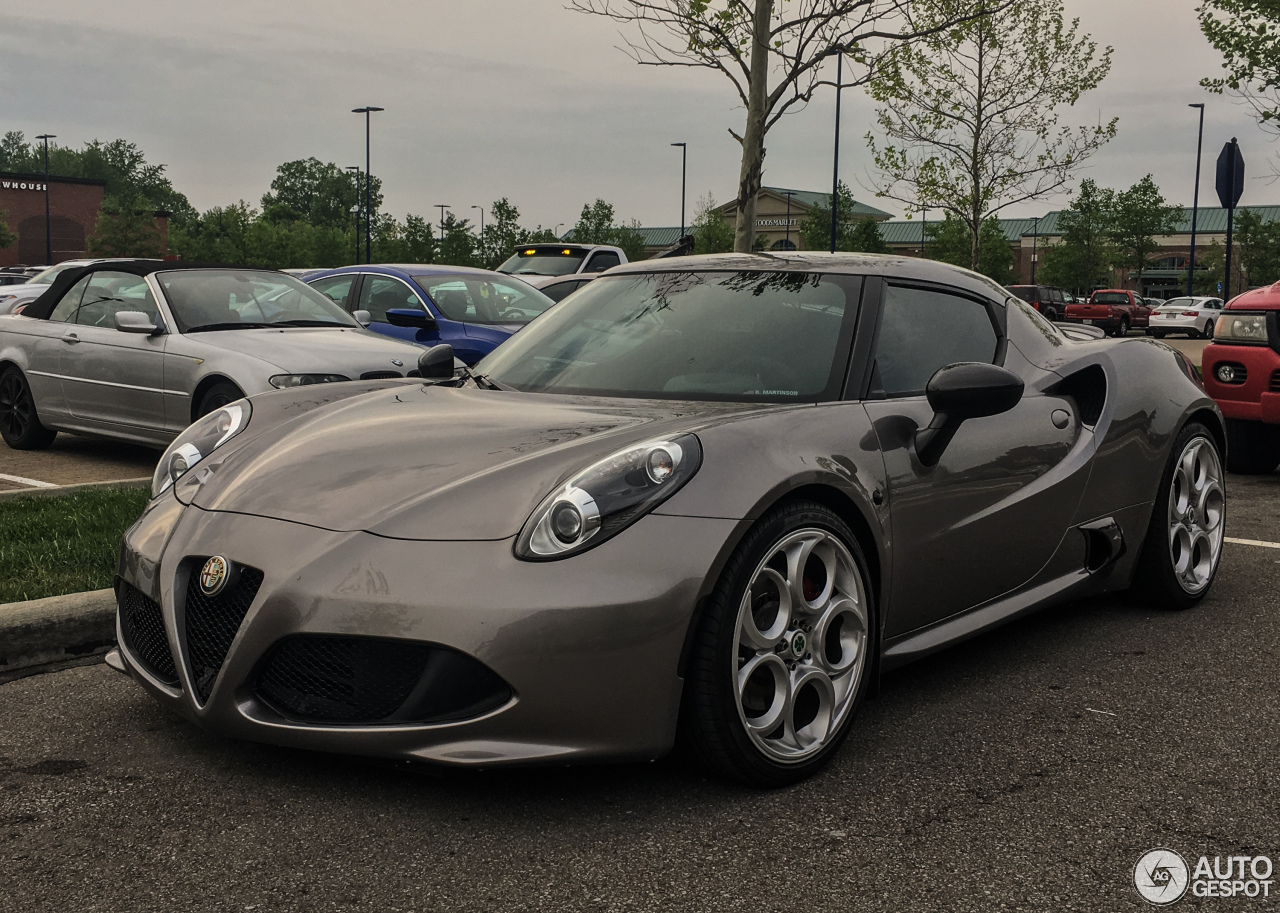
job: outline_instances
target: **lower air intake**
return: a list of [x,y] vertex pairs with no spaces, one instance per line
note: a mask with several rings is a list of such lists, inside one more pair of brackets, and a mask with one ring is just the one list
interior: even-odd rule
[[395,379],[403,377],[399,372],[387,370],[385,371],[374,371],[366,372],[360,375],[360,380],[367,380]]
[[118,610],[122,635],[130,655],[152,676],[168,685],[178,685],[178,678],[174,660],[165,631],[161,605],[128,583],[121,581],[117,591]]
[[257,696],[286,718],[303,722],[352,725],[384,723],[433,723],[473,718],[505,704],[512,697],[511,687],[479,661],[449,648],[401,640],[319,635],[293,635],[275,645],[260,668],[255,689]]
[[190,559],[185,606],[185,635],[193,687],[201,703],[207,700],[233,640],[264,579],[263,571],[245,566],[233,566],[231,580],[223,590],[214,596],[204,595],[200,585],[200,570],[206,558]]

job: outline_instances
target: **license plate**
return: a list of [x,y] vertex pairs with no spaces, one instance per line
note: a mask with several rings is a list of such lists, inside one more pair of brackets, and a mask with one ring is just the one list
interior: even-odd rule
[[1098,321],[1091,319],[1089,319],[1085,321],[1085,323],[1091,325],[1096,325]]

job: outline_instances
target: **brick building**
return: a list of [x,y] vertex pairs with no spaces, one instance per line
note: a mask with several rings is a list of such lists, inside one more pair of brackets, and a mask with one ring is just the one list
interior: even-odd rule
[[[89,238],[94,232],[104,200],[106,181],[52,176],[48,180],[50,217],[49,224],[53,263],[86,256]],[[0,250],[0,266],[25,265],[46,265],[45,179],[43,175],[0,173],[0,208],[10,229],[18,235],[18,241],[9,247]],[[156,225],[160,235],[162,250],[167,251],[167,213],[156,212]]]

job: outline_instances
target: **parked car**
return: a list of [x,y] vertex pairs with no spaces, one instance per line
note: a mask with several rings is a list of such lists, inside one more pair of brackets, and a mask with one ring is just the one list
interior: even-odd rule
[[1040,312],[1049,320],[1056,322],[1064,317],[1067,305],[1074,300],[1066,291],[1058,287],[1039,285],[1010,285],[1005,288]]
[[0,289],[0,315],[18,313],[22,312],[27,306],[39,298],[49,287],[42,284],[23,284]]
[[1094,291],[1086,304],[1067,305],[1066,318],[1106,329],[1117,337],[1126,336],[1131,328],[1147,328],[1152,310],[1141,296],[1128,290],[1105,289]]
[[27,283],[29,277],[23,272],[6,268],[0,271],[0,286],[9,286],[23,284]]
[[1043,606],[1125,589],[1163,609],[1190,608],[1210,591],[1224,542],[1223,420],[1182,354],[1137,339],[1072,341],[1027,305],[976,273],[915,257],[777,252],[694,257],[623,266],[578,291],[497,349],[464,378],[386,381],[374,389],[335,384],[322,400],[295,389],[255,396],[203,419],[173,442],[155,471],[152,505],[125,537],[119,568],[119,653],[109,660],[179,715],[220,734],[292,746],[466,766],[651,759],[669,752],[678,733],[714,772],[761,786],[797,781],[822,767],[849,732],[860,703],[881,673]]
[[518,276],[536,287],[549,283],[557,277],[573,274],[598,273],[629,261],[622,248],[610,245],[586,245],[559,243],[551,244],[529,244],[521,248],[499,267],[497,271]]
[[1203,383],[1226,417],[1228,437],[1228,469],[1243,474],[1267,474],[1280,467],[1280,287],[1279,283],[1239,295],[1228,303],[1216,322],[1213,340],[1202,352]]
[[308,277],[308,284],[351,312],[367,311],[370,330],[424,346],[449,343],[460,360],[472,365],[555,302],[520,279],[486,270],[440,265],[363,265],[325,271]]
[[1156,338],[1163,338],[1168,334],[1182,333],[1189,337],[1211,338],[1218,318],[1222,314],[1223,302],[1220,298],[1198,296],[1173,298],[1159,303],[1152,311],[1149,324],[1149,334]]
[[153,259],[92,264],[62,272],[49,290],[19,316],[0,316],[0,432],[9,447],[26,450],[47,448],[60,430],[163,446],[196,419],[246,395],[280,388],[359,379],[401,377],[414,368],[419,349],[370,332],[328,299],[289,276],[266,270],[191,267]]
[[576,290],[588,284],[600,276],[600,273],[580,273],[552,280],[540,286],[539,290],[554,302],[559,302]]

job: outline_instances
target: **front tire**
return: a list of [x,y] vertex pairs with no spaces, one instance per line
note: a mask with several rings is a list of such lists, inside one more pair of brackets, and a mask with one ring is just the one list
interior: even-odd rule
[[1185,610],[1199,603],[1209,591],[1218,570],[1225,536],[1226,497],[1225,478],[1217,443],[1206,427],[1198,423],[1189,423],[1177,436],[1161,481],[1144,544],[1136,567],[1132,590],[1134,596],[1156,608]]
[[0,376],[0,435],[9,447],[16,450],[40,450],[48,448],[56,438],[57,432],[45,427],[40,421],[28,382],[22,372],[17,367],[8,367]]
[[1148,331],[1149,335],[1156,339],[1161,340],[1165,338],[1166,332],[1159,330],[1153,330],[1149,329]]
[[848,525],[828,507],[800,500],[779,505],[763,517],[734,552],[711,595],[697,631],[687,673],[681,735],[700,761],[714,773],[754,786],[776,787],[798,782],[822,767],[847,735],[870,681],[876,638],[875,605],[865,558]]
[[1248,475],[1270,474],[1280,463],[1280,425],[1272,425],[1260,422],[1227,419],[1227,430],[1228,446],[1227,467],[1230,472]]
[[1210,321],[1207,322],[1201,335],[1205,339],[1213,339],[1214,323]]
[[235,384],[228,382],[218,382],[208,389],[202,397],[195,418],[198,419],[228,404],[244,397],[243,393]]

